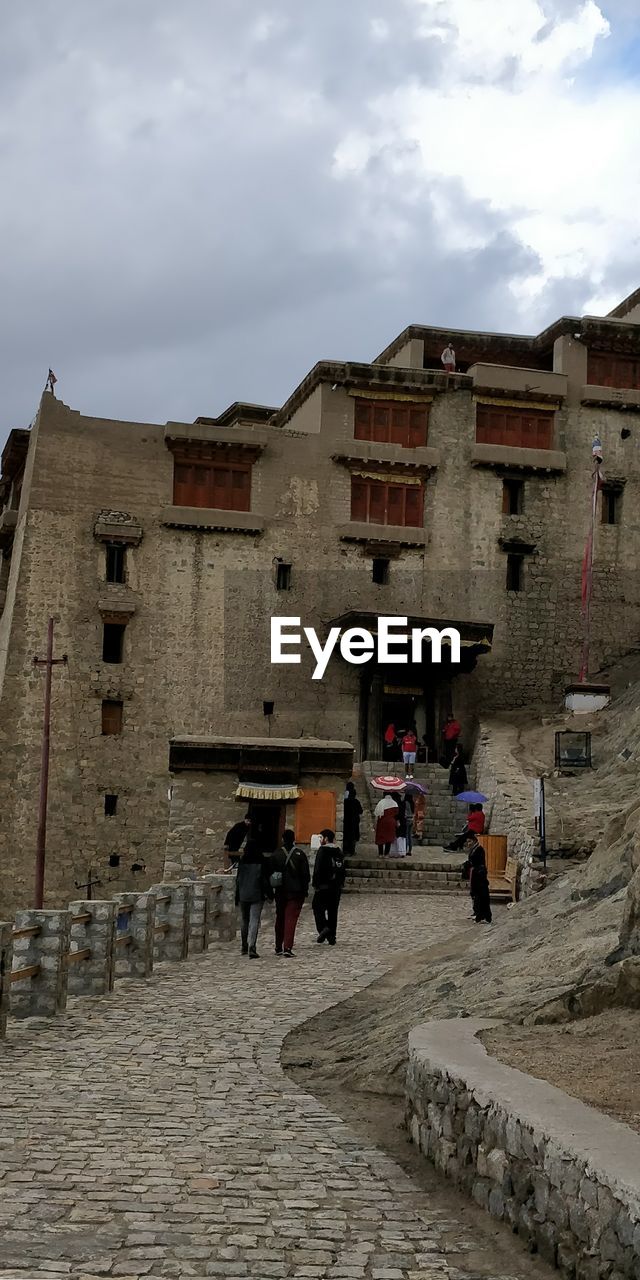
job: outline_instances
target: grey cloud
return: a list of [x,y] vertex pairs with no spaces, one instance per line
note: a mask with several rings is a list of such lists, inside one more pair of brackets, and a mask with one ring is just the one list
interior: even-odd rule
[[[184,0],[180,7],[161,0],[103,0],[96,7],[77,0],[35,0],[6,14],[0,82],[0,179],[5,196],[0,215],[3,255],[0,264],[0,345],[3,370],[3,430],[31,418],[50,363],[58,374],[61,397],[83,412],[160,421],[219,411],[233,398],[279,403],[318,358],[370,358],[408,322],[523,328],[509,285],[535,271],[537,263],[509,229],[507,217],[468,197],[463,184],[426,179],[414,153],[398,140],[376,150],[362,175],[337,177],[333,163],[336,148],[350,130],[367,129],[380,97],[412,79],[435,85],[446,75],[447,52],[440,41],[418,39],[416,6],[408,0],[311,0],[272,0],[261,13],[252,0]],[[456,255],[441,250],[433,201],[436,194],[483,240],[481,249]],[[387,21],[388,37],[380,41],[371,32],[371,17]],[[544,300],[526,328],[548,320]]]

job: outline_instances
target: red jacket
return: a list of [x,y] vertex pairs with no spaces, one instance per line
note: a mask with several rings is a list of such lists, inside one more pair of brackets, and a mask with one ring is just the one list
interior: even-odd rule
[[450,741],[459,737],[461,730],[461,725],[455,719],[454,721],[446,723],[443,730],[443,735],[446,741]]
[[485,827],[485,813],[479,810],[469,813],[467,820],[467,829],[478,835],[483,834]]
[[402,750],[407,753],[412,753],[416,751],[417,745],[417,738],[413,732],[407,732],[402,739]]

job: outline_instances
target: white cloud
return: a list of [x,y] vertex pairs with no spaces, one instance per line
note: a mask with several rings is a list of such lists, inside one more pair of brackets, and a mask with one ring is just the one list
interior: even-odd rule
[[[467,197],[490,206],[540,259],[540,270],[514,284],[514,294],[523,307],[531,305],[551,279],[587,275],[594,281],[593,301],[611,296],[605,279],[612,262],[619,259],[622,244],[631,260],[639,258],[637,210],[640,205],[640,183],[635,122],[640,118],[640,87],[604,84],[589,93],[573,74],[587,66],[598,40],[609,35],[609,23],[593,0],[568,6],[555,21],[538,0],[520,0],[510,7],[500,0],[416,0],[423,11],[422,33],[442,39],[445,68],[440,85],[401,87],[377,100],[377,127],[348,134],[335,154],[337,173],[364,171],[371,155],[397,138],[416,146],[424,176],[458,182]],[[483,225],[466,218],[466,206],[448,199],[445,185],[432,200],[443,250],[466,250],[483,239]]]

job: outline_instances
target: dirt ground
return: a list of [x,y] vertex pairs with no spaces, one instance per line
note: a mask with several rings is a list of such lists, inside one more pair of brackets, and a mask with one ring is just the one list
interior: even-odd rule
[[606,1011],[591,1018],[559,1025],[530,1028],[511,1026],[485,1032],[480,1036],[488,1051],[503,1062],[555,1085],[570,1095],[622,1122],[640,1134],[640,1060],[637,1053],[640,1040],[640,1011],[623,1008]]

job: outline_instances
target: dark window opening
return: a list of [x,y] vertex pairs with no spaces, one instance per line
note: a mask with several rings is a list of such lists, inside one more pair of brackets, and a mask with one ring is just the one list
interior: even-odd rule
[[120,855],[116,853],[113,853],[109,856],[108,865],[113,868],[116,868],[120,866]]
[[103,637],[102,658],[105,663],[118,664],[122,663],[123,659],[123,650],[125,625],[117,623],[103,623]]
[[503,481],[503,499],[502,508],[503,514],[512,515],[519,515],[523,513],[524,497],[524,482],[518,479],[506,478]]
[[118,700],[102,700],[102,735],[115,735],[122,733],[123,717],[123,702]]
[[118,794],[105,794],[104,801],[104,810],[105,816],[113,816],[117,813]]
[[291,564],[287,564],[279,561],[276,568],[276,589],[279,591],[287,591],[291,589]]
[[372,579],[375,584],[382,585],[388,584],[389,580],[390,560],[385,558],[374,558],[372,568]]
[[605,485],[602,490],[602,524],[615,525],[620,522],[621,490]]
[[273,715],[274,711],[274,701],[263,701],[263,712],[264,716],[269,717]]
[[522,590],[524,556],[520,554],[510,553],[507,556],[506,590],[512,592],[518,592]]
[[126,580],[126,547],[116,544],[108,544],[106,548],[106,581],[113,583],[124,583]]

